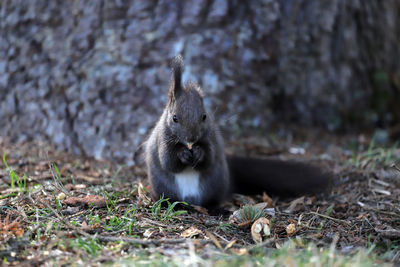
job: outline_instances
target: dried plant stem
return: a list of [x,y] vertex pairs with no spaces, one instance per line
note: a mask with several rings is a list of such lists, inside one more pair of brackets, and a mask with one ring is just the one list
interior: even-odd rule
[[335,221],[339,223],[344,223],[342,224],[350,225],[350,223],[344,220],[334,218],[330,216],[326,215],[311,211],[310,213],[321,217],[329,219]]

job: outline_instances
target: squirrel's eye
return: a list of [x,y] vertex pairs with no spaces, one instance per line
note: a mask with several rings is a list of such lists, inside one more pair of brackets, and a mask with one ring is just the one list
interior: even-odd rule
[[206,114],[203,114],[202,117],[202,121],[205,121],[207,117]]
[[176,124],[178,122],[178,118],[177,115],[173,115],[173,120]]

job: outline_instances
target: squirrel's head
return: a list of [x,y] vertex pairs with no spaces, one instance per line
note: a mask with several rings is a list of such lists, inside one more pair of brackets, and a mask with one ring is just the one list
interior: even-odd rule
[[178,142],[188,147],[189,149],[207,135],[210,127],[210,119],[204,107],[203,100],[203,93],[200,87],[195,82],[188,82],[183,85],[182,82],[183,62],[182,57],[179,55],[172,60],[172,79],[168,97],[167,114],[166,118],[167,126]]

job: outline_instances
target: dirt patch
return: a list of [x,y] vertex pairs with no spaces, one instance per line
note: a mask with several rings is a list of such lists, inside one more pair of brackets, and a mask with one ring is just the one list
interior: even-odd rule
[[[351,150],[349,143],[353,144],[351,136],[338,140],[329,137],[305,140],[296,146],[285,142],[279,147],[243,140],[230,145],[230,150],[264,157],[273,154],[284,159],[296,158],[321,165],[335,174],[334,186],[329,194],[318,196],[297,196],[288,200],[266,195],[252,196],[236,195],[222,206],[220,212],[211,212],[199,207],[188,207],[179,203],[169,203],[165,199],[154,204],[149,197],[145,171],[141,164],[129,168],[105,161],[100,161],[59,152],[46,143],[30,142],[16,145],[0,139],[0,146],[5,154],[8,166],[15,171],[16,178],[11,182],[9,170],[2,163],[0,171],[0,231],[1,235],[0,256],[12,264],[33,262],[39,264],[51,259],[66,263],[74,261],[83,255],[76,255],[77,251],[98,256],[98,262],[108,262],[113,255],[128,253],[146,248],[160,251],[166,256],[187,246],[194,246],[197,252],[211,247],[229,253],[240,255],[255,247],[279,248],[290,238],[297,241],[300,249],[307,242],[313,242],[319,247],[329,247],[333,245],[344,254],[374,245],[379,254],[398,249],[400,234],[400,172],[395,167],[400,161],[400,150],[393,146],[385,148],[374,145],[367,137],[362,143],[357,136],[356,150]],[[251,232],[251,224],[246,227],[238,227],[230,223],[229,218],[235,210],[246,205],[252,205],[264,202],[271,212],[264,215],[269,221],[268,236],[264,236],[261,244],[255,244]],[[395,254],[391,261],[399,261],[399,255]]]

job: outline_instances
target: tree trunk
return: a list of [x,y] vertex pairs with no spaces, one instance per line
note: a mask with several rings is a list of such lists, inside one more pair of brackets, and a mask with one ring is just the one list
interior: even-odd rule
[[8,0],[0,2],[0,134],[18,140],[45,137],[60,148],[99,158],[107,158],[133,163],[132,158],[165,105],[169,78],[169,62],[174,55],[180,53],[184,56],[186,67],[184,78],[198,81],[206,93],[208,107],[215,111],[221,123],[229,119],[227,126],[232,131],[254,127],[264,129],[276,122],[293,122],[304,125],[318,125],[331,129],[347,128],[351,126],[387,125],[400,119],[400,69],[399,65],[400,29],[400,1],[394,0],[377,1],[335,0],[306,1],[302,0],[269,0],[259,1],[197,0],[175,1],[162,0],[108,1],[51,1],[39,0],[21,1]]

